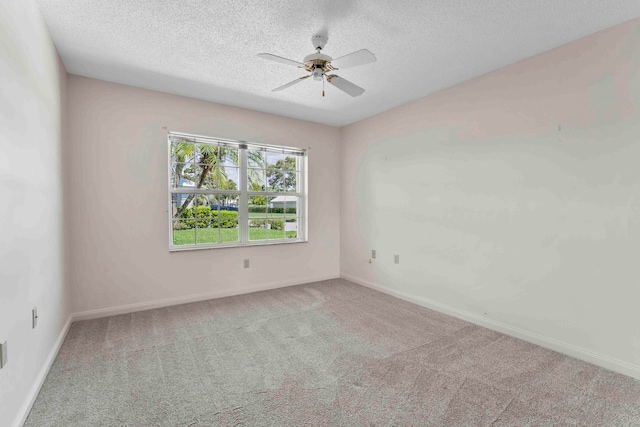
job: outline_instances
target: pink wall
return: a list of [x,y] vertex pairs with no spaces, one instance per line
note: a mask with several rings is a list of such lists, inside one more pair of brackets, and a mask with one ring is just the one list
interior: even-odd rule
[[[74,76],[69,76],[70,125],[66,172],[70,201],[68,234],[72,264],[70,268],[75,312],[82,312],[115,308],[134,304],[138,310],[166,300],[179,301],[233,294],[330,278],[339,277],[339,130],[332,127]],[[226,138],[309,148],[309,243],[175,252],[168,252],[167,197],[167,141],[165,128],[175,131]],[[243,269],[243,258],[250,258],[251,268]]]
[[[8,363],[0,371],[0,426],[17,426],[22,424],[62,340],[70,313],[69,293],[64,275],[63,190],[61,167],[66,115],[66,72],[60,61],[35,3],[29,0],[0,3],[0,79],[1,83],[0,112],[0,237],[0,341],[8,343]],[[34,306],[38,308],[39,324],[32,330],[31,311]]]
[[[343,276],[559,350],[640,378],[640,269],[638,259],[640,245],[640,20],[634,20],[342,129],[341,272]],[[378,259],[368,264],[369,250],[377,249]],[[393,264],[393,254],[400,254],[400,265]]]
[[[0,4],[0,20],[5,24],[0,51],[0,77],[7,82],[0,103],[0,198],[8,208],[0,211],[0,341],[9,340],[9,364],[0,371],[0,425],[20,424],[37,392],[72,311],[90,317],[166,304],[343,276],[640,378],[640,266],[640,200],[640,21],[636,20],[341,129],[74,76],[66,77],[33,0]],[[165,127],[175,131],[310,148],[309,243],[168,253]],[[39,307],[40,325],[32,331],[29,318],[32,306]],[[377,249],[378,259],[368,263],[370,249]],[[251,269],[243,270],[242,259],[251,259]],[[400,254],[401,264],[393,264],[393,254]]]

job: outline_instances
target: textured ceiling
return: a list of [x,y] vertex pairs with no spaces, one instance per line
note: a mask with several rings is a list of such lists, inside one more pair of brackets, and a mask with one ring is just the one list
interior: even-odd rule
[[[37,0],[55,44],[69,73],[337,126],[346,125],[628,20],[640,16],[640,1],[636,0],[354,0],[243,0]],[[326,84],[326,97],[321,97],[322,83],[308,79],[282,92],[270,92],[275,88],[303,75],[303,70],[255,57],[259,53],[266,52],[300,61],[306,55],[314,52],[309,38],[316,33],[326,33],[330,39],[323,52],[335,58],[366,47],[376,55],[378,62],[336,72],[367,90],[355,99]]]

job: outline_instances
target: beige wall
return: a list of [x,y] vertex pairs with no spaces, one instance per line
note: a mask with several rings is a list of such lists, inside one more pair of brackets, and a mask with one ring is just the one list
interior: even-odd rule
[[[70,311],[64,273],[63,226],[63,187],[61,177],[61,158],[65,104],[66,73],[60,62],[37,8],[32,0],[0,2],[0,135],[0,237],[0,342],[8,341],[8,363],[0,372],[0,426],[18,425],[26,413],[52,358]],[[31,308],[38,306],[39,324],[36,329],[31,329]]]
[[[640,376],[640,100],[640,20],[634,20],[342,129],[341,271],[344,276],[385,289],[428,305],[553,347],[636,376]],[[377,249],[378,259],[368,264],[369,250]],[[393,264],[393,254],[400,254],[400,265]]]
[[[79,312],[141,304],[170,299],[180,301],[191,297],[225,295],[323,279],[339,277],[339,130],[332,127],[74,76],[69,76],[69,101],[71,120],[68,149],[65,153],[70,200],[68,236],[71,256],[70,276],[72,280],[74,309]],[[167,144],[165,126],[168,130],[218,137],[309,148],[309,243],[175,252],[168,252],[167,181]],[[250,258],[251,268],[243,269],[243,258]]]

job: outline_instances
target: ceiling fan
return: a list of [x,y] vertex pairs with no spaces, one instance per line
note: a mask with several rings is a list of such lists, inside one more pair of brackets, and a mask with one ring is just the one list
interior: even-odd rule
[[[277,88],[273,89],[274,92],[283,90],[296,84],[310,77],[318,81],[322,80],[324,86],[324,80],[353,97],[361,95],[366,90],[335,74],[325,74],[338,70],[369,63],[377,61],[375,55],[367,49],[362,49],[344,56],[334,59],[327,55],[320,53],[328,41],[328,37],[323,35],[314,35],[311,40],[316,52],[305,57],[302,62],[292,60],[268,53],[260,53],[258,56],[265,59],[298,67],[304,69],[311,74],[301,77]],[[324,88],[322,94],[324,97]]]

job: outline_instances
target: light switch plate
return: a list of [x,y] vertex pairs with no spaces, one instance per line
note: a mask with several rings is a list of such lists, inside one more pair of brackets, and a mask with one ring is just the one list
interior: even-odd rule
[[33,329],[37,326],[38,320],[37,307],[34,307],[32,310],[32,329]]
[[7,363],[7,341],[6,341],[1,344],[0,345],[0,369],[2,369]]

